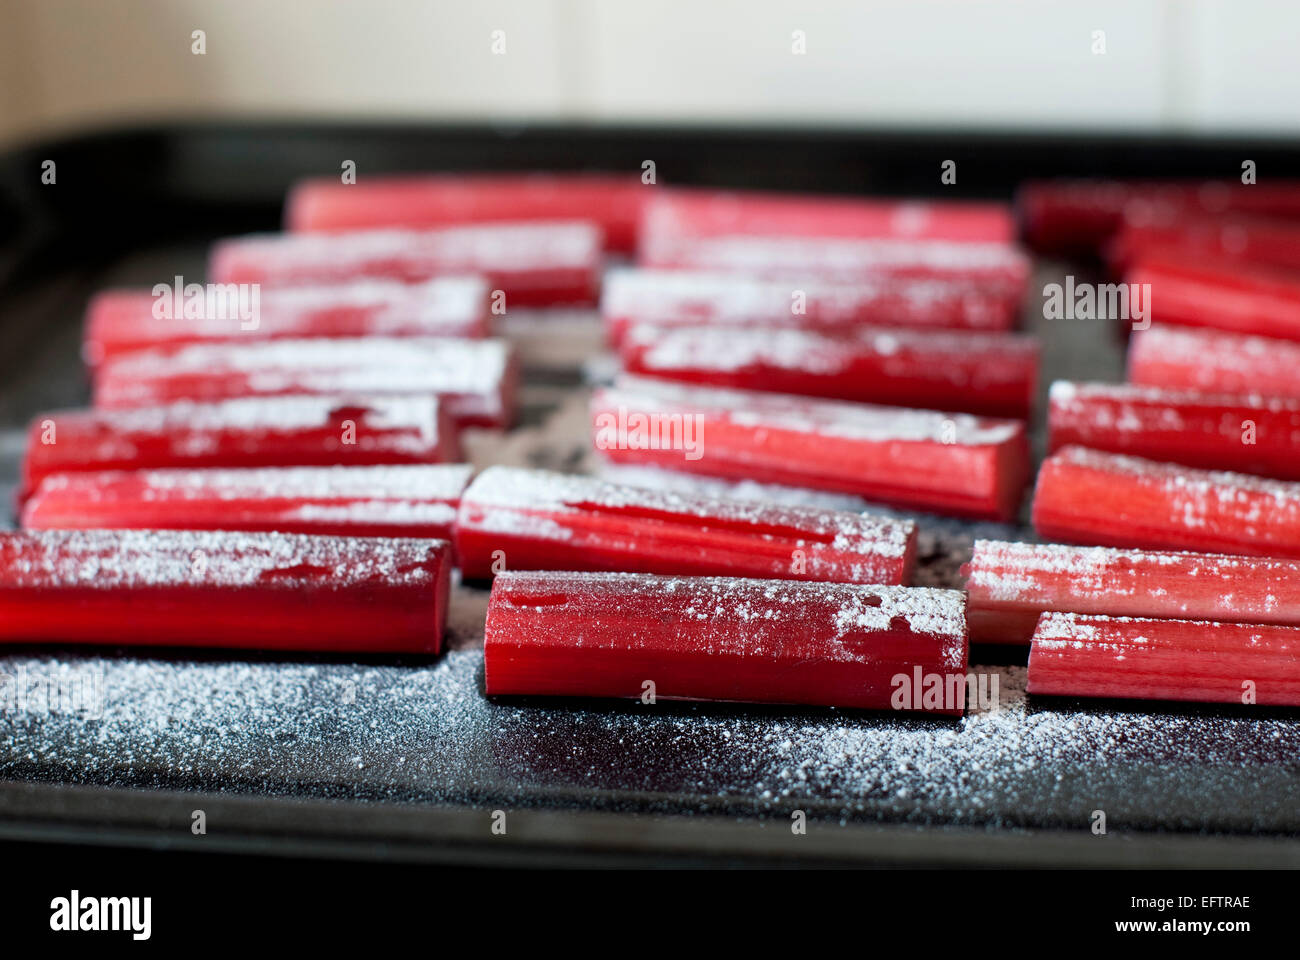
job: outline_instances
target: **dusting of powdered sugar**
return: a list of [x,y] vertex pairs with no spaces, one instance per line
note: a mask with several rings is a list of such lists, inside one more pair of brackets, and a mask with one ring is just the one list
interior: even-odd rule
[[94,496],[95,491],[107,485],[122,484],[141,499],[195,499],[230,500],[251,498],[335,500],[369,498],[378,501],[400,499],[413,501],[457,501],[468,483],[474,469],[468,464],[414,464],[307,467],[168,469],[57,474],[44,479],[41,492],[72,491],[79,496]]
[[148,290],[112,290],[97,295],[91,308],[87,340],[104,346],[118,344],[137,349],[144,341],[161,343],[199,338],[238,340],[320,335],[322,329],[336,335],[340,326],[354,331],[352,335],[472,336],[483,327],[489,289],[486,279],[474,276],[447,276],[416,284],[374,278],[298,287],[273,287],[260,291],[257,329],[246,330],[240,318],[217,315],[223,311],[203,311],[201,316],[153,317],[154,294]]
[[131,589],[177,586],[242,587],[269,583],[268,576],[279,586],[302,580],[328,584],[330,589],[341,590],[370,582],[419,583],[428,580],[421,564],[437,541],[394,538],[348,538],[277,533],[125,530],[53,530],[0,534],[0,581],[5,589],[55,591],[62,588]]
[[91,410],[71,409],[47,414],[61,424],[60,417],[76,428],[84,423],[122,434],[165,434],[180,430],[192,433],[247,432],[252,431],[287,432],[331,425],[334,410],[359,408],[367,426],[384,429],[404,427],[416,428],[430,439],[436,439],[437,399],[426,395],[372,395],[350,393],[343,395],[286,395],[271,397],[246,397],[206,403],[183,400],[161,406]]
[[[698,495],[615,484],[595,478],[537,470],[496,466],[481,472],[464,494],[464,502],[475,515],[482,511],[482,524],[499,533],[519,526],[521,532],[541,532],[539,520],[547,531],[563,530],[565,540],[570,532],[562,520],[565,515],[624,512],[665,523],[688,518],[696,525],[754,528],[756,536],[790,538],[796,546],[804,543],[803,536],[812,541],[830,537],[833,549],[895,558],[904,556],[915,535],[915,523],[868,515],[749,501],[714,499]],[[537,516],[537,512],[550,513],[553,517]]]
[[938,640],[943,646],[943,658],[950,667],[965,663],[967,637],[964,594],[959,591],[928,588],[722,577],[678,577],[636,573],[513,571],[499,575],[504,597],[509,598],[511,589],[521,589],[524,595],[542,590],[565,595],[569,604],[599,619],[610,603],[627,604],[674,611],[674,615],[731,626],[743,622],[748,628],[740,653],[760,653],[765,641],[784,637],[794,623],[805,629],[829,628],[838,639],[863,631],[876,632],[904,629],[913,634]]
[[1201,470],[1124,455],[1105,453],[1072,446],[1058,451],[1051,459],[1076,467],[1129,479],[1142,487],[1158,491],[1169,506],[1169,519],[1189,528],[1202,528],[1230,523],[1239,526],[1242,534],[1267,537],[1272,530],[1300,523],[1300,482],[1289,482],[1230,472]]
[[329,372],[338,375],[344,391],[358,389],[350,382],[367,378],[351,372],[368,367],[389,374],[389,386],[383,392],[401,392],[403,382],[445,391],[495,385],[504,374],[509,351],[503,340],[486,339],[361,337],[332,339],[324,338],[270,340],[256,343],[202,343],[176,348],[142,351],[107,360],[100,375],[111,380],[157,379],[190,374],[216,376],[240,373],[291,378],[295,372]]
[[969,568],[968,591],[981,606],[1047,604],[1056,609],[1077,602],[1080,612],[1108,610],[1113,613],[1133,612],[1122,607],[1135,600],[1144,613],[1214,615],[1215,619],[1272,621],[1300,607],[1300,560],[1176,551],[1156,551],[976,540]]
[[1260,393],[1300,398],[1300,381],[1295,374],[1300,368],[1300,344],[1292,341],[1203,329],[1157,325],[1137,333],[1130,348],[1130,379],[1137,383],[1150,381],[1153,385],[1234,394]]
[[162,439],[167,457],[180,461],[236,460],[285,440],[319,447],[319,456],[331,451],[333,427],[346,417],[356,423],[360,449],[374,454],[379,451],[421,459],[431,458],[440,446],[438,398],[429,394],[378,396],[353,392],[242,398],[210,403],[183,401],[160,406],[58,411],[42,416],[53,420],[62,442],[33,448],[42,469],[83,469],[119,461],[139,462],[141,446]]
[[740,426],[871,442],[931,442],[962,446],[998,445],[1023,436],[1024,426],[1018,421],[952,413],[809,398],[782,394],[684,385],[650,378],[622,375],[614,386],[602,389],[597,402],[607,409],[623,407],[639,412],[701,414]]
[[890,238],[856,239],[773,236],[718,236],[704,237],[656,237],[642,246],[642,264],[664,268],[685,266],[708,271],[737,272],[766,277],[800,275],[827,279],[850,280],[899,274],[959,274],[1014,286],[1024,282],[1030,266],[1027,256],[1007,243],[939,241]]
[[1240,443],[1243,419],[1262,413],[1295,415],[1292,422],[1300,424],[1300,399],[1246,395],[1226,396],[1132,384],[1091,383],[1056,381],[1050,388],[1050,420],[1053,430],[1065,430],[1086,438],[1091,430],[1128,434],[1138,441],[1151,434],[1216,433]]
[[554,221],[499,223],[431,229],[389,229],[326,233],[296,233],[256,235],[225,240],[214,247],[210,269],[215,283],[248,273],[274,281],[293,282],[303,279],[333,277],[348,279],[364,274],[371,263],[403,262],[410,278],[450,272],[486,272],[573,269],[592,269],[601,256],[602,238],[599,228],[584,221]]
[[135,352],[108,359],[95,380],[95,403],[115,407],[155,404],[181,390],[201,396],[304,394],[438,394],[458,417],[500,418],[503,414],[505,382],[511,363],[509,346],[499,339],[367,338],[267,340],[252,344],[223,341]]
[[830,376],[850,369],[865,357],[910,359],[899,369],[909,369],[917,363],[920,376],[941,373],[943,378],[957,383],[976,376],[984,383],[1017,382],[1025,376],[1019,363],[988,363],[970,371],[958,370],[980,354],[1031,361],[1038,353],[1034,339],[1017,335],[958,331],[922,331],[903,328],[857,327],[851,334],[839,336],[782,327],[663,327],[640,323],[630,328],[624,341],[625,358],[643,371],[698,370],[732,372],[758,366]]
[[860,497],[806,488],[763,483],[751,480],[734,481],[647,465],[621,464],[600,460],[597,466],[599,476],[610,483],[695,494],[713,499],[735,499],[764,501],[789,506],[810,507],[825,510],[858,512],[869,511],[888,512],[889,508],[871,503]]
[[495,701],[482,696],[482,651],[454,650],[434,664],[414,657],[398,663],[184,659],[12,655],[0,660],[0,674],[32,681],[96,678],[103,701],[82,712],[10,704],[0,689],[0,775],[13,779],[417,803],[460,803],[488,810],[555,806],[646,813],[723,813],[785,822],[796,808],[816,820],[1088,829],[1093,809],[1105,809],[1109,830],[1295,831],[1295,757],[1300,754],[1300,723],[1267,715],[1191,706],[1117,710],[1058,701],[1042,703],[1026,695],[1024,667],[974,668],[998,684],[998,709],[977,706],[960,719],[836,710],[670,703],[564,703]]
[[1001,329],[1007,327],[1011,313],[996,296],[969,282],[930,278],[866,279],[853,283],[799,282],[798,290],[803,296],[800,313],[792,311],[792,283],[761,279],[740,274],[710,273],[685,270],[616,269],[607,271],[602,289],[601,312],[609,323],[650,322],[663,326],[705,323],[724,326],[773,324],[813,328],[847,328],[874,316],[881,322],[896,321],[899,325]]

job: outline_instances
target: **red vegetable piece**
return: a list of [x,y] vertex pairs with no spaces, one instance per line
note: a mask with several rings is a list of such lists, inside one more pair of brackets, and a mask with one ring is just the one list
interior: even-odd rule
[[95,406],[110,408],[164,405],[182,400],[213,401],[238,397],[295,394],[427,394],[439,397],[457,426],[505,427],[513,418],[517,373],[511,351],[502,340],[364,338],[356,339],[275,340],[257,344],[217,343],[135,352],[104,364],[94,384]]
[[457,505],[473,470],[469,465],[408,465],[116,471],[48,475],[24,505],[21,524],[28,529],[85,528],[134,529],[248,530],[347,536],[452,539]]
[[1026,239],[1035,250],[1063,254],[1097,253],[1123,224],[1127,213],[1142,220],[1166,219],[1177,214],[1222,214],[1229,211],[1247,214],[1300,217],[1300,182],[1284,181],[1248,185],[1215,181],[1031,180],[1018,191],[1017,206]]
[[528,224],[495,224],[428,230],[393,229],[342,233],[265,234],[221,240],[211,251],[208,274],[213,283],[255,283],[268,287],[347,282],[363,278],[379,278],[414,283],[450,275],[477,274],[485,276],[492,287],[504,291],[507,307],[595,303],[602,264],[602,243],[599,229],[593,224],[575,221],[540,221]]
[[646,202],[643,215],[642,250],[682,237],[761,236],[868,239],[893,238],[1010,244],[1017,233],[1011,210],[1005,204],[920,201],[874,197],[813,195],[695,189],[657,189]]
[[337,231],[388,227],[429,228],[511,221],[586,220],[600,225],[608,250],[626,253],[634,251],[643,200],[653,192],[636,176],[589,174],[421,174],[364,178],[346,185],[336,177],[305,180],[294,186],[287,201],[286,228],[295,231]]
[[1300,481],[1300,399],[1266,398],[1255,396],[1222,396],[1133,385],[1058,381],[1051,386],[1049,409],[1049,446],[1052,451],[1071,444],[1198,467],[1232,470]]
[[1019,304],[1012,298],[994,296],[973,284],[938,280],[902,281],[847,284],[768,281],[736,274],[713,274],[684,271],[624,269],[611,271],[606,277],[600,304],[610,342],[617,346],[631,327],[646,323],[663,328],[677,326],[745,327],[756,326],[781,327],[833,334],[850,334],[867,323],[886,323],[900,327],[1000,331],[1011,330],[1017,322]]
[[591,404],[595,446],[606,458],[617,463],[651,464],[704,475],[854,494],[879,503],[957,515],[1004,520],[1015,516],[1028,478],[1028,445],[1023,422],[935,412],[824,401],[776,394],[692,387],[663,381],[623,378],[615,387],[597,391]]
[[240,399],[211,404],[184,402],[162,407],[114,410],[99,409],[54,411],[38,415],[31,423],[23,472],[23,495],[31,493],[43,477],[53,473],[179,467],[194,468],[450,462],[459,459],[459,443],[446,413],[433,396],[343,397],[322,395]]
[[1203,471],[1177,465],[1067,446],[1046,459],[1040,469],[1033,508],[1033,523],[1041,535],[1048,539],[1112,546],[1179,549],[1270,556],[1300,556],[1300,484],[1234,473]]
[[967,645],[963,594],[946,590],[710,577],[671,577],[624,573],[508,572],[494,580],[485,630],[485,682],[487,694],[640,698],[651,692],[656,699],[810,704],[871,709],[919,709],[957,715],[963,711]]
[[163,645],[354,653],[406,652],[436,654],[441,647],[449,590],[450,549],[446,541],[421,539],[347,538],[277,533],[80,530],[0,533],[0,641]]
[[779,328],[663,328],[643,326],[630,330],[620,350],[625,369],[633,373],[690,383],[928,409],[953,410],[997,416],[1026,417],[1032,408],[1039,368],[1039,346],[1036,338],[1009,334],[916,331],[893,328],[862,328],[853,335],[840,337]]
[[1300,628],[1200,621],[1137,619],[1045,613],[1036,628],[1029,658],[1027,689],[1032,694],[1243,704],[1300,706]]
[[697,237],[687,236],[667,239],[651,247],[642,246],[638,262],[644,267],[737,273],[764,278],[846,283],[939,280],[972,284],[994,296],[1018,300],[1024,293],[1030,266],[1025,254],[1007,243],[971,243],[890,238],[869,239],[769,236],[729,236]]
[[174,295],[161,300],[150,290],[122,289],[97,293],[88,306],[82,357],[92,369],[108,358],[139,349],[217,341],[256,341],[265,339],[368,336],[482,338],[488,334],[488,286],[477,277],[447,277],[420,284],[405,284],[394,281],[366,280],[340,285],[259,290],[256,316],[246,321],[214,299],[212,305],[182,299],[178,305],[195,304],[192,315],[176,315]]
[[1165,552],[976,540],[971,562],[962,570],[967,579],[969,629],[972,641],[995,643],[1028,643],[1042,612],[1069,612],[1178,619],[1199,619],[1300,626],[1300,560],[1183,552]]
[[1130,269],[1125,279],[1129,284],[1150,284],[1150,318],[1156,326],[1177,325],[1214,328],[1233,333],[1300,340],[1300,275],[1216,258],[1172,258],[1165,255],[1141,259]]
[[1210,258],[1223,259],[1249,266],[1266,266],[1288,270],[1300,270],[1300,222],[1269,217],[1180,214],[1162,218],[1128,217],[1107,250],[1107,259],[1114,270],[1122,271],[1142,258],[1159,257],[1183,260]]
[[691,575],[711,574],[896,585],[908,582],[915,562],[916,526],[911,520],[891,520],[866,514],[723,500],[637,488],[586,477],[497,466],[480,473],[461,498],[457,527],[457,549],[464,576],[485,578],[504,569],[599,570]]
[[1300,398],[1300,342],[1248,336],[1205,329],[1169,327],[1152,327],[1135,334],[1128,353],[1128,378],[1131,383],[1177,390],[1200,391],[1213,394],[1257,395]]

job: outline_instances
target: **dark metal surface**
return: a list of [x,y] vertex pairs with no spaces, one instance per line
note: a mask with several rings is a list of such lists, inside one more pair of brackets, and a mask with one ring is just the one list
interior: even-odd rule
[[[289,661],[170,651],[14,649],[0,660],[0,675],[96,678],[103,697],[89,709],[0,710],[0,835],[15,838],[187,843],[189,806],[210,805],[228,843],[327,855],[462,859],[468,862],[877,863],[1296,865],[1300,848],[1300,724],[1285,712],[1028,700],[1023,693],[1023,652],[977,649],[973,668],[999,677],[1004,709],[952,722],[825,710],[487,700],[472,614],[482,595],[461,589],[452,654],[434,662],[324,658]],[[38,410],[85,400],[77,340],[84,298],[99,285],[199,275],[205,237],[274,224],[279,191],[290,176],[336,168],[340,150],[390,166],[636,167],[648,145],[688,166],[699,181],[750,183],[770,183],[801,154],[800,173],[781,186],[838,189],[915,186],[910,168],[947,144],[940,139],[811,138],[691,134],[658,137],[594,133],[583,148],[557,135],[454,131],[438,136],[243,129],[144,134],[62,145],[72,174],[97,155],[108,168],[137,163],[156,177],[152,186],[131,180],[120,197],[88,212],[63,199],[38,201],[44,241],[28,248],[46,251],[0,291],[0,466],[10,479],[22,450],[18,426]],[[1045,329],[1047,375],[1114,379],[1122,348],[1103,324],[1061,323]],[[1136,158],[1093,145],[1094,172],[1199,171],[1233,153],[1229,146],[1166,146]],[[972,527],[924,518],[931,546],[923,562],[929,582],[950,583]],[[1006,171],[966,180],[970,194],[1004,195]],[[125,197],[138,206],[113,242],[103,222]],[[1048,161],[1047,145],[1018,141],[1030,156],[1004,153],[1008,168]],[[522,826],[495,849],[488,819],[495,809]],[[1013,146],[974,138],[969,149],[988,158]],[[811,820],[806,846],[788,828],[796,810]],[[1107,837],[1088,831],[1098,809],[1107,815]],[[256,158],[275,158],[261,178],[250,172]],[[1025,530],[984,527],[989,535],[1025,536]],[[26,156],[3,165],[9,185]],[[540,402],[529,418],[543,421],[550,411]],[[208,209],[211,219],[177,218]],[[1280,165],[1295,156],[1274,147]],[[1077,173],[1077,156],[1059,167]]]

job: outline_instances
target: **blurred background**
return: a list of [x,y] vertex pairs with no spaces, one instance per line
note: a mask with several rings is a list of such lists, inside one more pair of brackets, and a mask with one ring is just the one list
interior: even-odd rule
[[263,118],[295,120],[469,120],[834,126],[1035,131],[1109,131],[1292,138],[1300,132],[1300,71],[1295,68],[1300,5],[1279,0],[1095,0],[1089,3],[1013,2],[884,2],[760,0],[658,0],[648,3],[589,0],[477,0],[467,3],[402,0],[221,0],[0,0],[0,146],[126,122]]

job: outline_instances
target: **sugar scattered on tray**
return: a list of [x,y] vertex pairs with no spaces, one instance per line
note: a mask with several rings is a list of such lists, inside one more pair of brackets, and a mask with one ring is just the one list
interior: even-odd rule
[[[1300,723],[1199,711],[1116,712],[1056,703],[1044,710],[1027,702],[1021,667],[973,668],[998,681],[1000,710],[976,708],[960,720],[663,703],[658,706],[491,702],[481,694],[482,652],[461,649],[432,664],[275,663],[16,655],[0,660],[0,673],[52,676],[102,675],[103,709],[89,714],[0,710],[8,745],[0,755],[0,775],[103,784],[411,802],[459,802],[481,807],[556,805],[642,812],[723,812],[788,820],[790,809],[804,809],[810,818],[1015,827],[1046,821],[1084,831],[1095,803],[1104,803],[1110,826],[1182,830],[1245,829],[1290,817],[1285,771],[1300,752]],[[1151,822],[1144,798],[1152,794],[1175,797]],[[1184,789],[1189,764],[1204,770],[1195,796]],[[1136,775],[1147,785],[1140,796],[1130,788]]]

